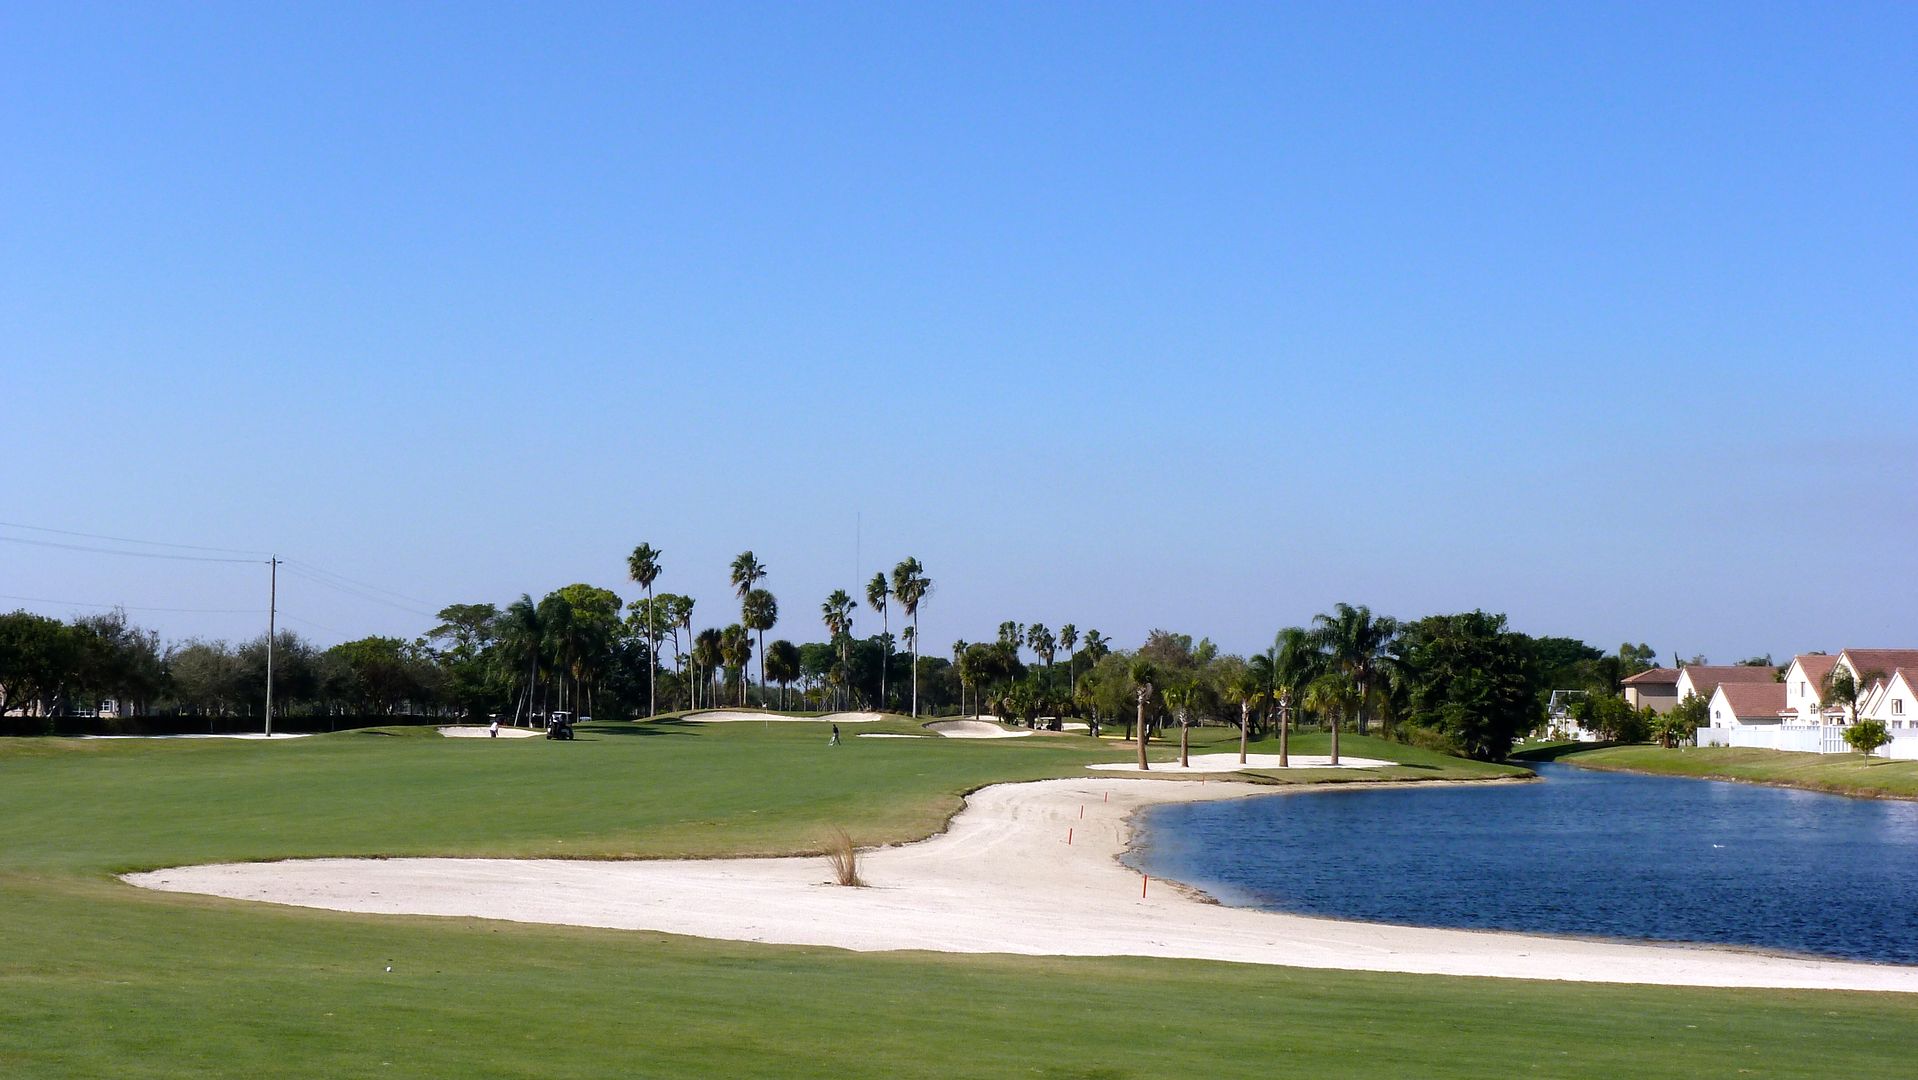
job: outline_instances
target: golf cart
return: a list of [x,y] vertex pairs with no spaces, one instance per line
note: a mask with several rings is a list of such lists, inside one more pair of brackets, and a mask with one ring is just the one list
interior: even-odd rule
[[550,740],[561,740],[570,741],[574,739],[574,719],[571,713],[563,711],[556,711],[549,714],[547,718],[545,737]]

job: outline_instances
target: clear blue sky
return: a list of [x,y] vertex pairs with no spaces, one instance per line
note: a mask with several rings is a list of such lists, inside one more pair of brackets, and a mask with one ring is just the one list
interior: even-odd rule
[[[1342,599],[1404,616],[1477,607],[1509,612],[1518,628],[1732,659],[1752,652],[1918,643],[1918,421],[1918,8],[1896,4],[1389,5],[43,5],[0,5],[0,521],[277,552],[425,601],[500,600],[581,579],[622,589],[624,554],[643,539],[666,550],[662,587],[699,596],[702,621],[731,618],[724,566],[745,547],[770,564],[785,636],[816,637],[823,594],[914,553],[938,584],[924,614],[928,645],[990,636],[1001,618],[1096,627],[1128,645],[1160,625],[1247,650]],[[257,608],[264,575],[248,567],[125,558],[0,544],[0,594],[150,607]],[[319,640],[423,630],[428,620],[295,579],[281,581],[291,625]],[[252,615],[133,612],[171,637],[257,633]]]

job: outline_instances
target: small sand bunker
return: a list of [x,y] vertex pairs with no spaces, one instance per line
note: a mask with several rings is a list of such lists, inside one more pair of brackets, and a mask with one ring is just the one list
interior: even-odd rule
[[857,737],[876,739],[925,739],[935,737],[930,735],[894,733],[861,733]]
[[[1240,765],[1237,753],[1191,754],[1189,767],[1181,766],[1177,760],[1150,762],[1150,775],[1172,775],[1206,773],[1226,773],[1244,770],[1277,770],[1281,768],[1277,754],[1249,754],[1245,764]],[[1393,765],[1390,761],[1341,755],[1338,765],[1332,765],[1327,755],[1289,755],[1288,769],[1362,769]],[[1090,764],[1089,769],[1142,775],[1134,762]]]
[[696,723],[774,722],[833,723],[847,724],[880,722],[885,718],[874,712],[842,712],[830,713],[815,717],[795,716],[749,710],[708,710],[684,715],[679,719]]
[[926,723],[924,727],[943,737],[959,739],[993,739],[1026,737],[1035,733],[1030,730],[1009,730],[987,720],[971,719],[958,719]]
[[[485,726],[464,725],[438,727],[438,733],[447,738],[490,738],[489,728]],[[543,734],[537,730],[502,726],[498,732],[500,738],[527,738]]]

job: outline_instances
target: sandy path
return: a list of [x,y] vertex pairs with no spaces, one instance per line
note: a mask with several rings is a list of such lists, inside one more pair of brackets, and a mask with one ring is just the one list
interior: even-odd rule
[[862,861],[870,889],[829,886],[823,858],[611,862],[453,859],[317,860],[173,868],[125,877],[143,887],[358,912],[460,916],[657,931],[731,940],[829,946],[861,951],[913,950],[1040,955],[1177,957],[1357,970],[1652,984],[1918,991],[1918,968],[1767,956],[1727,950],[1587,941],[1543,936],[1362,924],[1225,907],[1198,901],[1171,886],[1150,882],[1141,900],[1141,877],[1115,860],[1126,843],[1128,814],[1145,803],[1265,795],[1296,798],[1252,785],[1090,777],[991,787],[974,794],[946,833],[920,843],[871,852]]

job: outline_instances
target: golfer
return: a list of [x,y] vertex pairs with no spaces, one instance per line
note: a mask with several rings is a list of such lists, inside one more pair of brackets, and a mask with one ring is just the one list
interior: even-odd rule
[[836,746],[840,745],[840,732],[836,722],[831,728],[830,746]]

